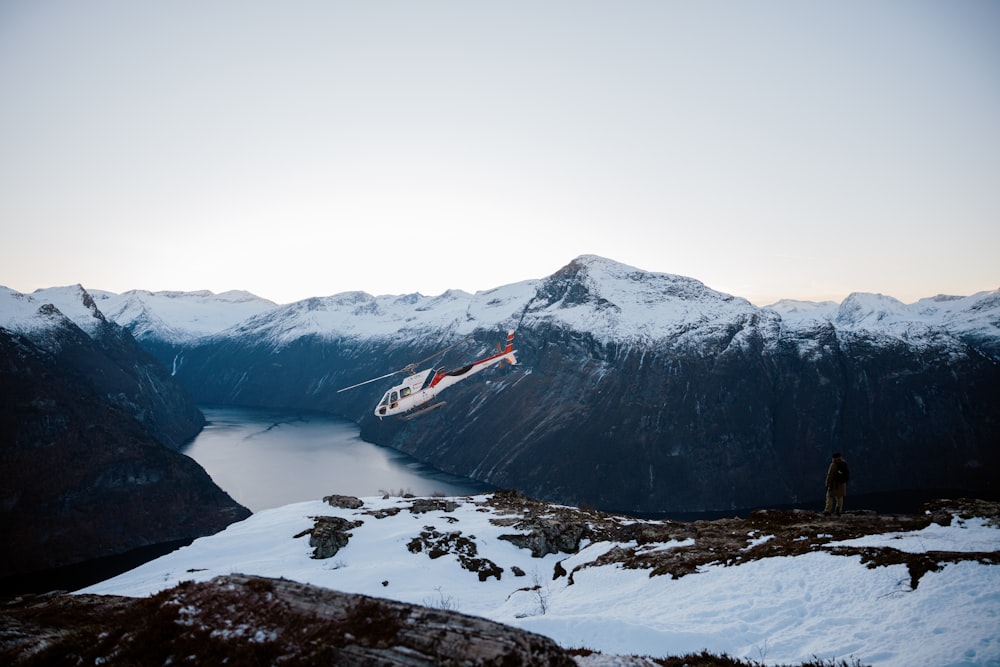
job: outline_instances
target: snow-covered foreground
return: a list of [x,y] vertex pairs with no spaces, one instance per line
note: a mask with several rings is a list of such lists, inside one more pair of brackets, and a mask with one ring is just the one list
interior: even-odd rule
[[[242,573],[285,578],[339,590],[458,610],[547,635],[567,647],[584,647],[610,654],[665,656],[705,650],[770,663],[794,663],[814,659],[855,659],[876,665],[1000,665],[1000,567],[971,560],[949,564],[924,574],[914,590],[905,564],[866,568],[858,555],[842,556],[823,550],[800,555],[765,558],[733,566],[709,565],[678,579],[612,564],[576,569],[613,549],[612,542],[585,543],[578,553],[533,558],[530,552],[499,538],[519,531],[490,522],[510,516],[484,502],[488,496],[449,499],[459,504],[451,511],[413,512],[410,498],[366,498],[360,509],[335,508],[319,500],[263,511],[219,533],[81,592],[145,596],[187,580],[204,581],[221,574]],[[1000,552],[1000,530],[978,518],[908,533],[865,537],[839,546],[890,546],[901,551]],[[352,529],[349,543],[329,559],[313,559],[308,534],[316,516],[334,516],[364,523]],[[461,566],[455,549],[431,559],[427,539],[442,546],[458,534],[475,544],[475,558],[487,559],[503,569],[501,578],[480,576]],[[677,549],[683,540],[647,545],[647,549]],[[571,576],[552,577],[558,562]],[[418,549],[413,542],[423,532],[424,546]]]

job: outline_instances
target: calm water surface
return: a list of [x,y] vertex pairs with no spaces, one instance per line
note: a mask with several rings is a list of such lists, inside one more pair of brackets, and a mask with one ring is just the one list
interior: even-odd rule
[[319,499],[332,494],[363,496],[380,495],[384,492],[408,491],[416,495],[428,495],[439,492],[448,495],[464,495],[488,491],[491,487],[467,478],[450,475],[425,465],[402,453],[362,441],[357,427],[352,422],[314,413],[233,408],[201,408],[208,422],[196,439],[182,451],[201,465],[219,486],[238,502],[255,512],[296,502]]

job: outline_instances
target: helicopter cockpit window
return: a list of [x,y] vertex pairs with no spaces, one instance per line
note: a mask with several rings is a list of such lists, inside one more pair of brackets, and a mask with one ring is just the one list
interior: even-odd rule
[[389,396],[388,391],[382,398],[382,399],[379,404],[380,405],[386,405],[388,404]]
[[390,400],[391,403],[396,403],[398,400],[398,395],[396,391],[392,391],[391,393]]

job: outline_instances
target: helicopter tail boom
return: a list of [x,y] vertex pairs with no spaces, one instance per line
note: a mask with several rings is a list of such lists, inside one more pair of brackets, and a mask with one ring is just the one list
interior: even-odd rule
[[507,337],[506,345],[502,349],[498,348],[498,353],[475,361],[466,366],[449,372],[438,372],[433,379],[429,387],[439,390],[452,385],[469,376],[493,366],[506,362],[513,365],[517,362],[513,345],[514,331],[509,331]]

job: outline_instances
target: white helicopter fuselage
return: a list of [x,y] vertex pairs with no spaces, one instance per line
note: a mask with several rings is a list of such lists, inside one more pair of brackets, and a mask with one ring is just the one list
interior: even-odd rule
[[401,383],[386,391],[374,410],[375,416],[382,417],[403,414],[430,402],[443,390],[488,368],[504,362],[517,364],[511,341],[514,334],[509,334],[507,347],[497,354],[480,360],[456,370],[448,371],[429,369],[408,376]]

